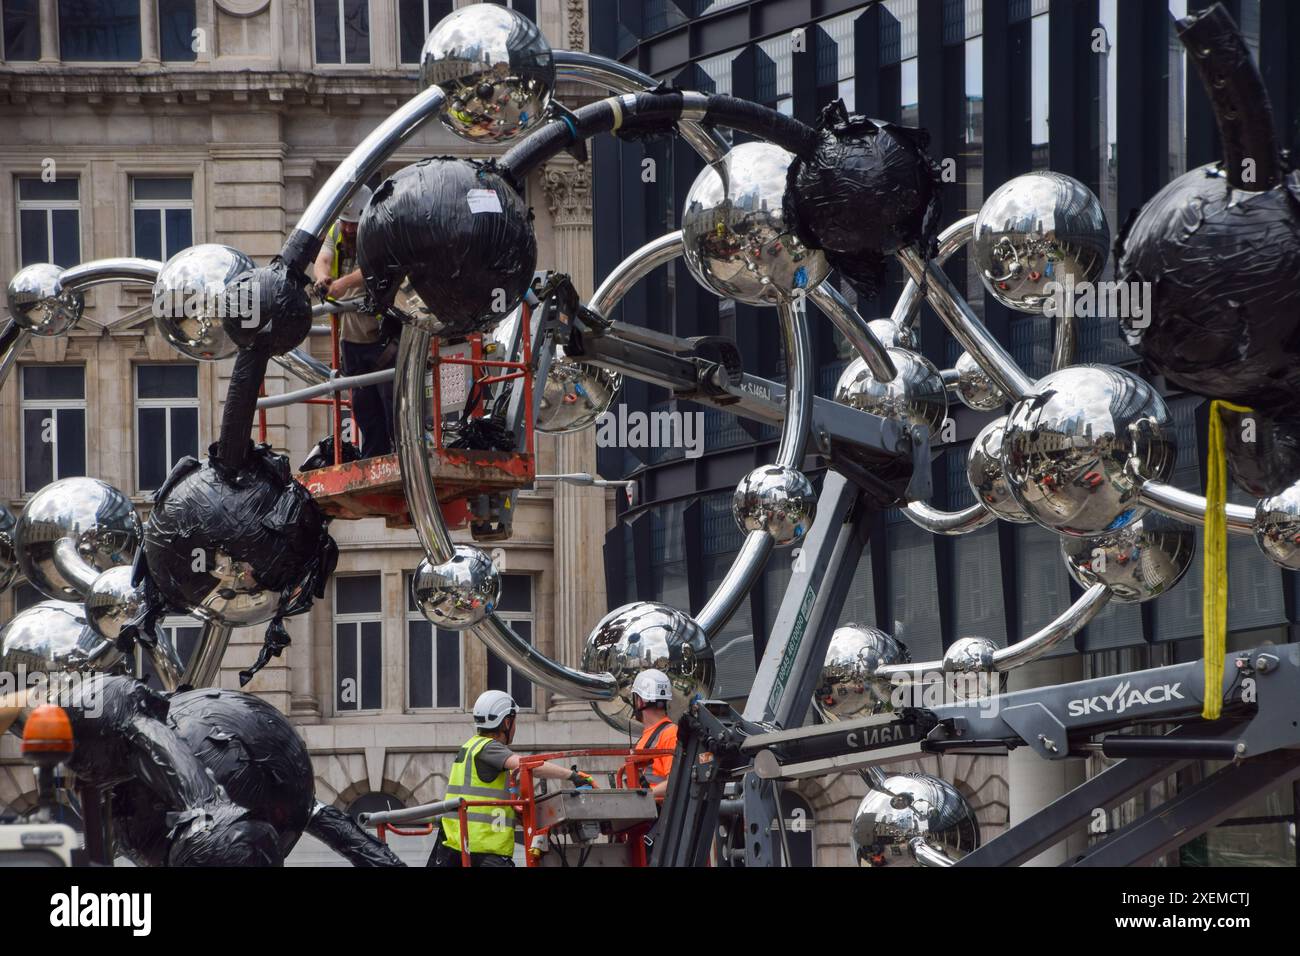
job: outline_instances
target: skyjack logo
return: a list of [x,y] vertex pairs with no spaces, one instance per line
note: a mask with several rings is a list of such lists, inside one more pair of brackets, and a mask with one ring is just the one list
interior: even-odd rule
[[134,937],[148,936],[151,931],[151,893],[81,893],[78,886],[74,885],[69,893],[58,893],[51,897],[50,925],[54,927],[76,928],[81,927],[127,927],[132,929]]
[[1106,713],[1121,714],[1134,706],[1145,706],[1177,700],[1185,699],[1179,691],[1180,683],[1153,686],[1147,690],[1131,689],[1131,683],[1124,680],[1111,694],[1073,700],[1068,703],[1068,711],[1071,716],[1079,717],[1095,713]]

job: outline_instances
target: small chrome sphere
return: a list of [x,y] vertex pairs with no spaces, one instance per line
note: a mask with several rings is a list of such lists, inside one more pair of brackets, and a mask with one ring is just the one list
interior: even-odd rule
[[95,632],[89,625],[82,605],[74,602],[47,600],[17,613],[0,631],[0,672],[17,676],[106,670],[121,660],[122,654],[113,643]]
[[17,554],[13,535],[18,521],[8,507],[0,502],[0,593],[6,591],[11,585],[17,574],[18,568]]
[[14,540],[18,563],[30,584],[46,596],[58,600],[81,601],[84,595],[77,581],[88,583],[97,573],[132,562],[142,539],[141,523],[129,498],[108,484],[88,476],[62,479],[45,486],[28,501],[14,531]]
[[600,417],[611,407],[621,388],[623,376],[611,370],[568,359],[562,346],[557,345],[555,356],[548,371],[542,397],[537,406],[535,417],[536,430],[550,434],[564,434],[577,432],[595,425]]
[[1086,186],[1069,176],[1051,171],[1038,171],[1016,177],[995,190],[983,204],[974,224],[972,254],[981,278],[990,295],[1006,306],[1028,314],[1041,313],[1054,293],[1064,295],[1063,286],[1095,281],[1103,272],[1109,253],[1110,233],[1100,201]]
[[912,330],[908,327],[896,324],[891,318],[880,318],[868,321],[868,327],[884,347],[914,351],[917,345],[916,338]]
[[943,654],[941,669],[946,674],[991,673],[994,669],[994,654],[998,648],[996,644],[987,638],[972,636],[957,639]]
[[933,443],[947,416],[947,394],[939,370],[927,359],[918,353],[890,347],[887,351],[897,370],[895,379],[880,383],[860,356],[849,363],[837,383],[835,397],[836,401],[889,420],[929,428]]
[[1171,589],[1191,567],[1195,551],[1195,536],[1192,528],[1150,511],[1140,519],[1110,535],[1086,538],[1065,536],[1060,537],[1061,553],[1071,577],[1084,589],[1096,584],[1106,584],[1115,600],[1125,603],[1139,603],[1155,598]]
[[968,452],[967,475],[969,483],[978,502],[1000,519],[1015,523],[1027,523],[1031,520],[1012,495],[1006,480],[1001,457],[1004,428],[1008,419],[1004,416],[987,423],[974,439]]
[[10,281],[7,288],[8,309],[18,327],[40,337],[52,337],[64,334],[76,326],[84,311],[84,298],[80,292],[61,289],[60,280],[64,269],[49,263],[36,263],[23,268]]
[[139,615],[144,603],[143,589],[132,585],[132,567],[120,566],[104,571],[96,577],[84,601],[85,616],[90,627],[103,638],[114,641],[119,637],[123,626]]
[[228,246],[216,244],[200,244],[182,250],[165,263],[154,284],[152,309],[156,328],[172,347],[186,356],[203,361],[215,361],[233,356],[238,348],[223,328],[223,316],[247,314],[251,315],[257,303],[236,301],[238,297],[226,295],[236,277],[255,268],[253,261],[243,253]]
[[1276,495],[1260,500],[1257,505],[1253,526],[1254,537],[1258,546],[1271,561],[1285,569],[1300,570],[1300,481]]
[[963,352],[954,365],[957,376],[956,393],[961,402],[968,408],[978,411],[991,411],[1001,408],[1006,402],[1006,397],[969,352]]
[[438,23],[427,37],[421,55],[420,88],[438,85],[448,97],[439,118],[444,126],[459,137],[477,143],[505,143],[538,126],[545,119],[556,84],[556,73],[551,48],[535,23],[516,11],[492,4],[476,4],[456,10]]
[[442,564],[432,564],[428,558],[422,560],[412,577],[411,586],[413,597],[422,614],[436,626],[452,630],[463,630],[479,623],[500,603],[501,577],[487,552],[469,545],[456,545],[452,559]]
[[663,604],[654,602],[635,602],[613,610],[602,619],[587,638],[581,665],[584,670],[597,673],[608,672],[615,678],[619,692],[612,700],[592,702],[592,708],[607,724],[621,732],[632,732],[639,726],[633,711],[631,688],[638,674],[645,669],[654,668],[664,672],[672,683],[673,697],[668,706],[668,716],[678,720],[694,698],[711,696],[715,673],[714,655],[706,634],[689,615]]
[[1008,485],[1017,502],[1034,521],[1059,533],[1085,537],[1113,533],[1139,519],[1147,510],[1139,501],[1140,489],[1147,480],[1165,480],[1174,469],[1176,450],[1172,416],[1158,392],[1148,383],[1123,369],[1085,364],[1052,372],[1036,383],[1035,392],[1013,405],[1005,426],[1001,457]]
[[798,238],[790,211],[785,206],[788,170],[794,155],[770,143],[752,142],[734,147],[717,163],[705,167],[691,187],[685,200],[682,224],[685,263],[693,276],[706,288],[721,297],[755,305],[774,305],[791,299],[802,290],[814,290],[830,272],[824,253],[808,247]]
[[931,848],[955,861],[980,846],[979,826],[974,811],[964,796],[950,783],[932,775],[920,773],[891,775],[868,791],[856,811],[851,830],[851,840],[855,859],[860,866],[914,866],[908,847],[914,839],[920,838]]
[[893,710],[892,685],[888,679],[875,677],[880,667],[911,662],[911,658],[904,644],[879,628],[850,623],[835,629],[829,643],[817,688],[813,696],[814,708],[824,721],[831,722]]
[[784,547],[801,540],[811,525],[816,512],[816,496],[811,483],[803,473],[793,468],[771,465],[755,469],[743,478],[733,494],[732,513],[742,531],[766,531],[771,535],[777,547]]

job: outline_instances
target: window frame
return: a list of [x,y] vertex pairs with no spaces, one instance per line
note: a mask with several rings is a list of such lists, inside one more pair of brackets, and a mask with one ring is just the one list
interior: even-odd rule
[[[200,640],[205,622],[192,616],[171,614],[166,616],[159,622],[159,626],[167,632],[178,655],[181,656],[182,664],[188,663],[184,656],[179,655],[181,650],[177,636],[177,630],[183,628],[188,629],[193,628],[199,631]],[[137,642],[134,655],[134,673],[137,679],[141,679],[144,674],[144,666],[147,659],[142,647]]]
[[58,199],[54,200],[22,199],[22,181],[29,180],[43,182],[41,174],[37,173],[29,175],[19,174],[14,177],[16,259],[22,268],[23,237],[22,232],[22,211],[41,211],[45,213],[46,236],[46,257],[43,262],[54,263],[54,232],[52,214],[58,210],[71,210],[77,212],[77,264],[81,263],[83,258],[81,205],[80,172],[70,177],[76,182],[77,196],[75,200]]
[[[524,621],[530,624],[530,644],[535,648],[538,637],[537,629],[536,574],[515,571],[508,576],[525,578],[528,582],[529,611],[505,611],[498,609],[494,611],[496,617],[509,625],[517,621]],[[501,660],[506,669],[507,681],[504,690],[514,699],[515,670],[509,663]],[[532,703],[526,707],[517,707],[520,713],[535,713],[537,709],[537,699],[539,684],[529,681],[532,686]]]
[[437,700],[438,670],[437,644],[439,628],[426,618],[410,598],[410,585],[415,571],[403,571],[405,602],[404,630],[405,636],[405,708],[407,712],[419,714],[430,713],[464,713],[469,709],[466,704],[466,669],[464,632],[446,631],[458,637],[458,670],[459,702],[452,706],[416,706],[411,703],[411,683],[412,667],[410,657],[411,625],[415,623],[424,624],[430,627],[433,700]]
[[[26,411],[31,410],[49,410],[53,418],[54,431],[53,440],[53,451],[51,457],[52,475],[45,484],[59,480],[63,477],[83,477],[71,475],[63,476],[59,474],[59,429],[57,412],[61,409],[82,410],[82,456],[89,472],[88,447],[89,415],[86,385],[86,365],[78,363],[53,364],[49,363],[33,363],[21,366],[19,386],[20,448],[19,479],[23,496],[30,496],[41,489],[26,489]],[[83,397],[79,399],[28,399],[25,394],[25,378],[30,369],[58,368],[75,367],[81,371]]]
[[[419,57],[414,61],[402,60],[402,5],[401,0],[394,0],[394,21],[396,29],[398,65],[406,67],[418,67],[420,62]],[[419,0],[421,8],[423,24],[422,34],[426,39],[435,24],[429,22],[429,6],[430,0]],[[453,13],[457,9],[455,0],[451,0]]]
[[[58,59],[61,64],[83,66],[98,66],[107,65],[127,66],[141,63],[145,51],[144,34],[144,12],[142,7],[137,3],[136,31],[140,54],[133,59],[74,59],[64,55],[61,31],[61,20],[58,0],[54,1],[54,26],[56,46],[58,51]],[[142,2],[151,2],[151,0],[142,0]],[[155,17],[157,16],[155,4]]]
[[312,0],[311,9],[312,61],[314,66],[332,68],[347,68],[358,69],[375,66],[374,59],[374,36],[372,11],[374,0],[366,0],[367,10],[367,59],[363,62],[351,62],[347,60],[345,33],[345,7],[348,0],[330,0],[336,6],[340,61],[322,61],[319,57],[316,29],[317,20],[315,6],[316,0]]
[[[141,463],[141,442],[144,437],[139,426],[139,410],[143,408],[162,408],[166,411],[165,444],[165,458],[168,470],[176,464],[172,452],[172,420],[171,409],[176,408],[196,408],[196,455],[202,451],[203,412],[199,396],[201,371],[197,363],[177,362],[142,362],[133,364],[132,370],[133,386],[133,428],[135,432],[134,451],[134,484],[138,494],[152,493],[158,489],[143,487]],[[170,367],[176,366],[191,367],[195,369],[195,393],[193,398],[141,398],[139,370],[143,368]]]
[[[332,621],[331,626],[331,711],[335,717],[382,714],[384,708],[383,658],[384,654],[384,614],[383,573],[376,571],[363,571],[334,575],[331,602]],[[357,624],[355,636],[357,669],[356,677],[358,689],[357,706],[352,709],[339,709],[338,697],[339,665],[338,658],[339,636],[338,628],[340,624]],[[364,623],[378,623],[380,628],[380,700],[377,708],[364,708],[363,703],[363,676],[362,631],[360,625]],[[338,582],[343,578],[375,577],[378,581],[380,601],[378,610],[373,611],[344,613],[338,610]]]
[[[128,192],[130,212],[129,224],[132,255],[137,256],[141,255],[136,247],[135,211],[157,211],[159,215],[161,261],[166,262],[169,258],[167,237],[166,210],[184,210],[190,213],[190,238],[181,248],[188,248],[195,244],[196,214],[194,204],[194,178],[192,174],[182,174],[172,175],[145,173],[130,173],[128,177]],[[187,180],[190,187],[190,196],[189,200],[171,199],[155,199],[137,200],[135,193],[136,182],[142,180]],[[146,2],[156,2],[156,0],[146,0]]]

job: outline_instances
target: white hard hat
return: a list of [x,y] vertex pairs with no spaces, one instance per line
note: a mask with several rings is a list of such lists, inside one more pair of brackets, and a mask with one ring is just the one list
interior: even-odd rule
[[371,198],[372,192],[369,187],[362,184],[353,195],[339,216],[340,220],[354,223],[359,221],[361,215]]
[[510,695],[500,690],[488,690],[479,696],[474,704],[472,712],[476,728],[483,730],[492,730],[498,728],[507,717],[514,715],[517,711],[517,707]]
[[632,684],[632,694],[639,696],[647,703],[666,702],[672,700],[672,691],[670,682],[666,674],[658,669],[650,668],[640,672]]

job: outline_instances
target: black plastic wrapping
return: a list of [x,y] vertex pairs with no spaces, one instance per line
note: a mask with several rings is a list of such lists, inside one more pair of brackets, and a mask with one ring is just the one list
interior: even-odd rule
[[368,290],[380,310],[391,306],[401,282],[408,277],[414,290],[442,324],[440,336],[460,336],[491,328],[516,307],[530,284],[538,260],[531,213],[518,190],[493,164],[452,158],[426,159],[401,170],[379,185],[361,218],[358,230],[357,257]]
[[1300,479],[1300,419],[1293,414],[1283,418],[1271,418],[1257,412],[1246,414],[1223,411],[1225,450],[1230,476],[1238,487],[1254,497],[1263,498],[1276,495]]
[[933,257],[942,212],[940,169],[924,151],[930,139],[926,131],[848,114],[842,100],[837,100],[823,109],[818,123],[819,139],[814,155],[791,165],[789,180],[800,238],[813,247],[823,249],[830,264],[850,279],[861,294],[873,298],[882,278],[888,257],[901,248],[918,244],[927,257]]
[[[222,326],[232,340],[242,348],[256,349],[270,355],[281,355],[296,347],[311,331],[311,304],[306,292],[307,278],[303,272],[293,269],[278,256],[268,266],[258,267],[235,278],[227,291],[228,308]],[[243,314],[237,304],[254,302],[253,314]]]
[[[299,467],[299,471],[304,472],[335,465],[334,442],[334,437],[330,435],[325,437],[314,446],[308,458],[303,461]],[[341,463],[348,463],[360,460],[360,452],[356,445],[350,442],[344,442],[342,446]]]
[[369,835],[348,816],[334,807],[322,804],[317,806],[306,831],[358,867],[401,867],[405,865],[389,847]]
[[256,414],[256,406],[270,358],[267,353],[253,349],[241,349],[236,358],[227,387],[219,437],[211,453],[220,467],[234,473],[243,467],[245,457],[251,445],[249,437]]

